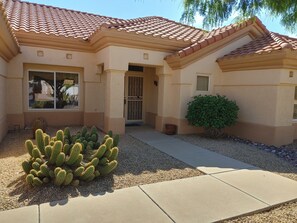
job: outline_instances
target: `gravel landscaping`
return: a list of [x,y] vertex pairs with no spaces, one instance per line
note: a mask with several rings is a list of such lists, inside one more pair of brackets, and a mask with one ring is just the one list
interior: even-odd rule
[[[24,147],[24,141],[32,136],[30,129],[24,131],[8,133],[6,137],[0,145],[0,211],[16,208],[23,206],[37,204],[71,198],[72,197],[102,194],[118,189],[139,185],[203,175],[200,171],[196,170],[184,163],[175,159],[132,137],[127,134],[121,137],[120,144],[119,165],[114,173],[106,177],[98,179],[92,182],[83,184],[76,188],[72,187],[57,187],[48,185],[40,188],[32,188],[25,183],[24,174],[21,168],[21,162],[29,157]],[[297,143],[279,148],[265,145],[235,138],[230,138],[212,139],[201,137],[197,135],[178,135],[174,137],[232,158],[239,160],[297,181]],[[231,223],[246,222],[297,222],[297,202],[293,202],[270,210],[256,214],[230,220],[225,222]],[[51,128],[46,131],[52,135],[57,129]],[[73,132],[77,132],[80,128],[72,128]]]
[[[297,181],[297,158],[296,141],[293,145],[284,146],[280,148],[268,146],[261,144],[234,138],[229,138],[213,139],[201,137],[197,135],[177,135],[176,138],[180,139],[204,148],[218,153],[241,161],[261,168],[262,169],[272,172]],[[297,222],[297,201],[292,203],[283,205],[274,209],[260,213],[235,219],[228,221],[224,221],[229,223],[246,222]],[[266,186],[272,186],[271,184]],[[282,188],[278,189],[282,191]]]
[[[37,204],[71,198],[71,197],[84,196],[106,193],[118,189],[139,185],[184,178],[202,175],[200,171],[196,170],[182,162],[175,159],[127,135],[121,137],[119,146],[120,150],[118,159],[119,165],[114,173],[106,177],[97,179],[92,182],[83,184],[76,188],[70,186],[61,188],[49,185],[38,188],[32,188],[25,183],[24,174],[21,167],[21,162],[29,157],[24,147],[24,141],[32,136],[31,130],[24,130],[24,131],[8,133],[0,145],[0,211],[16,208],[23,206]],[[50,128],[47,132],[52,135],[57,129]],[[79,128],[72,128],[72,132],[76,132]]]

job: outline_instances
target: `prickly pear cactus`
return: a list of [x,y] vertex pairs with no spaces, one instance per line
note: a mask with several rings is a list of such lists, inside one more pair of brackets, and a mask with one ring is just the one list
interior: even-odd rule
[[36,143],[34,144],[32,140],[25,140],[25,147],[31,158],[22,162],[22,167],[26,175],[26,182],[30,185],[35,187],[45,185],[51,183],[57,186],[74,186],[76,187],[83,182],[89,182],[101,177],[109,174],[116,169],[118,164],[117,159],[119,151],[118,145],[119,141],[119,136],[114,134],[110,131],[100,140],[97,128],[93,126],[89,131],[85,125],[80,131],[73,135],[72,136],[70,130],[67,126],[64,130],[58,130],[54,136],[52,137],[45,133],[40,129],[35,130],[35,135]]

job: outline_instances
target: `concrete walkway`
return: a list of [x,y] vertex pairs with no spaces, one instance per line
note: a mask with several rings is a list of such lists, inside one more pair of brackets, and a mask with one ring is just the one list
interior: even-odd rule
[[63,201],[25,207],[8,211],[0,212],[0,222],[44,223],[89,222],[180,222],[214,222],[270,208],[276,205],[297,199],[297,182],[291,180],[236,160],[229,158],[146,128],[129,128],[128,134],[198,169],[207,175],[158,183],[123,189],[97,196],[79,197]]

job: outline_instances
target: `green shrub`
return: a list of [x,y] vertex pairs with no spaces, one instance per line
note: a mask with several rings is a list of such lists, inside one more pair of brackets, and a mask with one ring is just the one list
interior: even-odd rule
[[90,131],[84,126],[81,131],[73,135],[72,136],[68,127],[63,130],[58,130],[54,137],[51,137],[45,133],[41,129],[37,129],[35,133],[36,137],[36,144],[35,146],[31,140],[26,140],[25,146],[30,156],[30,159],[23,162],[22,167],[27,176],[26,177],[26,182],[33,186],[40,186],[51,182],[57,186],[65,186],[69,185],[78,186],[81,181],[89,182],[100,176],[104,176],[112,172],[118,165],[117,159],[119,150],[118,145],[119,136],[115,134],[114,139],[109,135],[105,135],[101,142],[99,140],[99,136],[96,128],[92,127]]
[[193,100],[188,103],[188,108],[186,118],[191,125],[198,127],[203,127],[206,131],[207,134],[213,137],[217,137],[222,134],[222,129],[226,127],[231,126],[235,124],[238,116],[239,107],[237,106],[236,102],[228,99],[224,96],[216,95],[217,96],[209,95],[204,96],[200,95],[199,96],[195,96]]

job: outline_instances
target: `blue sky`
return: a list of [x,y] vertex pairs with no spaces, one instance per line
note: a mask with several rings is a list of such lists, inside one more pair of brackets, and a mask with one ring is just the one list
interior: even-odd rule
[[[179,21],[183,10],[182,0],[26,0],[26,1],[49,5],[92,13],[107,16],[126,19],[148,16],[161,16],[175,21]],[[269,30],[292,36],[297,36],[296,34],[292,34],[288,32],[281,26],[278,18],[273,18],[266,14],[259,17],[264,24]],[[202,27],[202,17],[197,16],[196,23],[193,25],[200,28]],[[224,24],[232,23],[232,19],[231,19]]]

